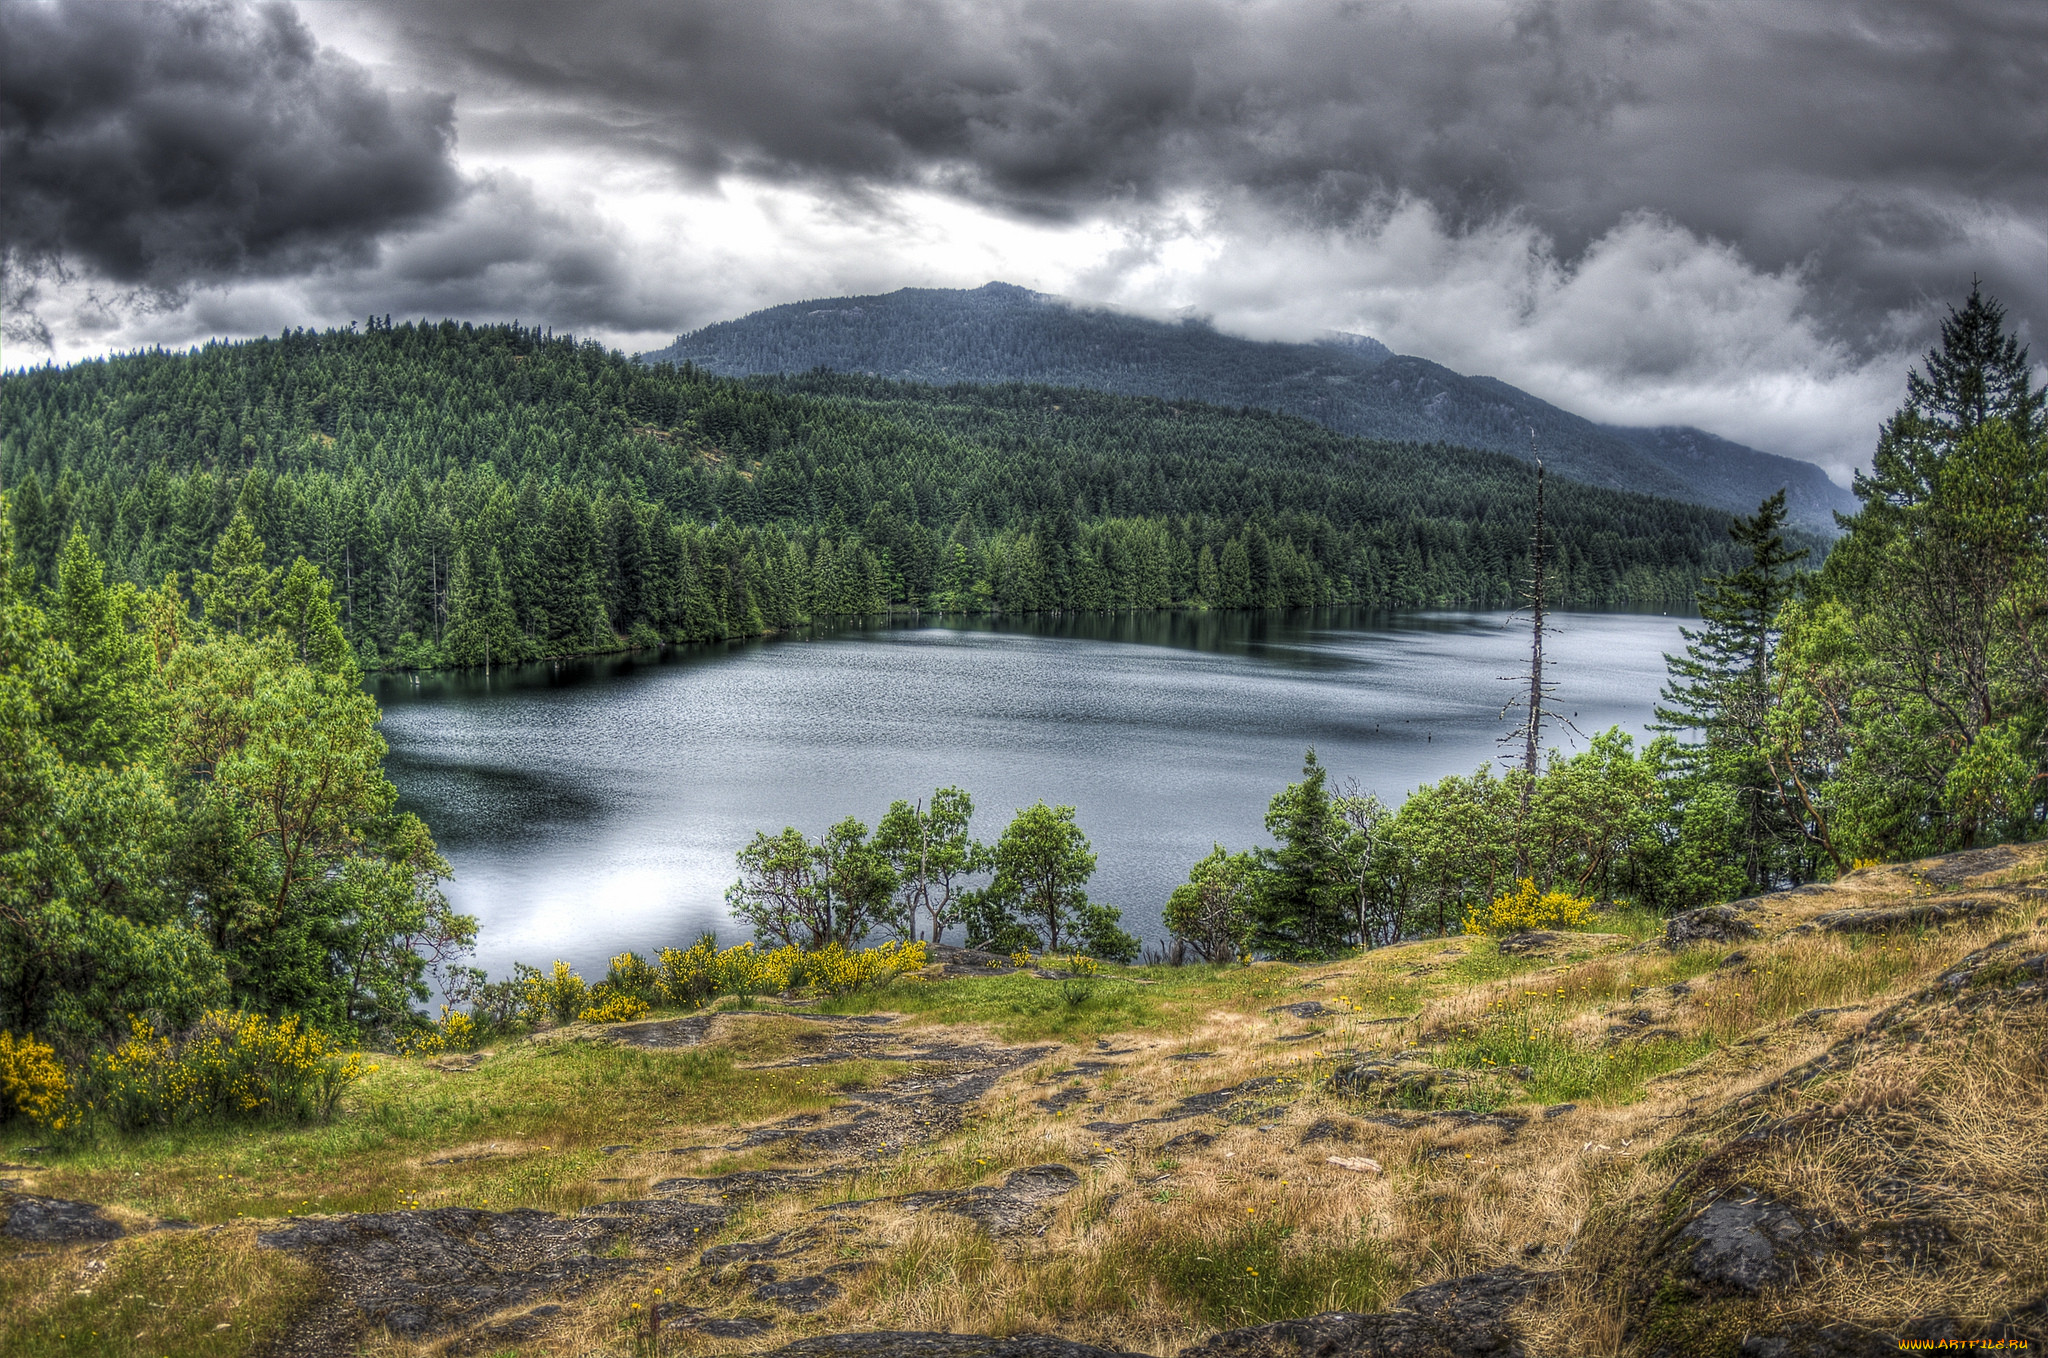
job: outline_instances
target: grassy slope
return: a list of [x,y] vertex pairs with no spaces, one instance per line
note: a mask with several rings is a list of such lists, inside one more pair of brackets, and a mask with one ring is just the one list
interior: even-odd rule
[[[1835,1270],[1775,1306],[1876,1323],[1937,1309],[1987,1316],[2048,1285],[2048,1225],[2035,1176],[2048,1143],[2048,1074],[2039,1017],[1993,1009],[1913,1021],[1914,1046],[1876,1041],[1845,1068],[1776,1088],[1773,1079],[1830,1048],[1994,938],[2019,936],[2016,958],[2048,945],[2039,902],[2019,889],[2042,874],[2040,851],[1991,880],[2004,907],[1986,922],[1885,937],[1800,930],[1821,911],[1940,892],[1905,869],[1865,869],[1833,888],[1767,898],[1758,942],[1672,953],[1625,933],[1569,937],[1548,956],[1505,957],[1486,939],[1421,940],[1327,967],[1135,971],[1079,999],[1039,977],[920,981],[833,1007],[844,1013],[890,1008],[919,1033],[1067,1044],[1000,1082],[965,1128],[820,1189],[755,1203],[721,1237],[815,1230],[819,1203],[1000,1182],[1010,1169],[1057,1159],[1083,1170],[1083,1186],[1054,1205],[1044,1234],[996,1240],[967,1220],[877,1202],[853,1210],[858,1236],[819,1236],[814,1253],[877,1263],[818,1315],[782,1320],[779,1336],[873,1328],[1051,1332],[1167,1354],[1217,1328],[1331,1309],[1373,1309],[1410,1285],[1515,1261],[1555,1270],[1557,1288],[1526,1320],[1534,1352],[1581,1355],[1643,1349],[1644,1329],[1643,1235],[1701,1182],[1741,1182],[1855,1220],[1871,1175],[1911,1173],[1874,1123],[1891,1117],[1948,1198],[1945,1227],[1978,1262],[1902,1270],[1878,1260]],[[659,1178],[776,1165],[773,1148],[669,1152],[784,1115],[830,1109],[846,1090],[905,1076],[901,1063],[872,1059],[775,1066],[815,1046],[819,1026],[764,1011],[719,1017],[705,1046],[671,1052],[622,1048],[579,1028],[506,1044],[468,1073],[387,1058],[331,1127],[157,1136],[25,1156],[23,1128],[2,1143],[19,1190],[104,1204],[133,1224],[175,1216],[212,1228],[60,1249],[0,1245],[1,1354],[242,1354],[260,1346],[318,1286],[302,1259],[255,1248],[253,1220],[303,1213],[459,1205],[564,1209],[645,1194]],[[624,1326],[649,1288],[723,1315],[764,1310],[683,1257],[586,1291],[543,1334],[496,1351],[525,1357],[634,1351]],[[1343,1053],[1406,1052],[1464,1083],[1366,1101],[1323,1086]],[[1085,1123],[1139,1119],[1182,1096],[1275,1075],[1232,1121],[1210,1116],[1102,1135]],[[1709,1352],[1749,1314],[1693,1307],[1682,1351]],[[1808,1127],[1731,1160],[1727,1147],[1762,1117]],[[763,1343],[677,1337],[663,1352],[748,1351]],[[1529,1116],[1519,1131],[1488,1119],[1429,1116],[1451,1106]],[[1360,1174],[1329,1163],[1329,1154],[1374,1157],[1386,1173]],[[1273,1008],[1307,998],[1334,1012],[1305,1020]],[[1108,1071],[1073,1067],[1104,1048],[1127,1053]],[[425,1353],[440,1347],[378,1339],[368,1352]],[[1348,1139],[1300,1144],[1316,1122]],[[1056,1112],[1038,1105],[1067,1087],[1081,1092]],[[1214,1135],[1207,1145],[1164,1143],[1191,1130]]]

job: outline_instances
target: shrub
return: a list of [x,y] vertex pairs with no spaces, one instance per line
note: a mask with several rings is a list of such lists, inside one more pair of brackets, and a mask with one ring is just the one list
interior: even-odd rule
[[426,1056],[451,1051],[472,1050],[482,1038],[483,1028],[468,1015],[454,1011],[444,1004],[439,1022],[427,1023],[396,1035],[393,1048],[401,1056]]
[[614,1023],[627,1022],[646,1017],[651,1007],[644,1001],[634,996],[611,992],[601,985],[592,993],[591,1004],[579,1014],[581,1021],[595,1023]]
[[323,1033],[303,1027],[296,1016],[279,1019],[234,1011],[208,1010],[190,1031],[175,1037],[158,1034],[149,1022],[131,1018],[131,1037],[112,1050],[92,1054],[81,1072],[82,1103],[87,1111],[125,1129],[213,1122],[304,1121],[329,1116],[345,1089],[369,1072],[359,1055],[341,1053]]
[[877,985],[887,985],[903,974],[921,969],[927,962],[926,944],[919,942],[910,943],[890,942],[874,948],[850,951],[835,942],[823,949],[798,955],[791,968],[790,985],[803,985],[830,995],[840,995]]
[[718,957],[714,938],[707,934],[686,950],[662,948],[657,956],[658,981],[662,998],[667,1003],[678,1007],[699,1008],[717,993],[714,972]]
[[63,1131],[76,1120],[71,1100],[71,1082],[52,1047],[29,1036],[17,1038],[12,1033],[0,1032],[0,1122],[17,1117],[53,1131]]
[[1469,934],[1506,934],[1544,928],[1576,928],[1583,923],[1592,907],[1592,901],[1561,891],[1539,892],[1532,879],[1522,878],[1513,890],[1495,899],[1490,905],[1472,910],[1465,920],[1464,931]]
[[531,967],[519,968],[523,1006],[528,1017],[534,1020],[551,1020],[564,1024],[575,1021],[589,1005],[589,987],[564,961],[556,960],[550,974],[544,975]]
[[650,1005],[662,998],[663,988],[663,973],[636,952],[627,951],[611,958],[606,978],[602,984],[611,993],[630,997],[642,1002],[643,1006]]

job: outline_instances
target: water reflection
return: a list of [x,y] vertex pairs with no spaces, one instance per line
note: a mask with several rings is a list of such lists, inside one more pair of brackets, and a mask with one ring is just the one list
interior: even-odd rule
[[[403,802],[426,817],[458,872],[450,896],[484,921],[480,960],[493,968],[561,956],[589,968],[620,949],[686,941],[704,927],[737,937],[721,906],[736,850],[756,830],[793,824],[811,833],[849,813],[873,823],[890,801],[954,782],[976,796],[976,833],[992,839],[1016,808],[1037,799],[1075,804],[1100,858],[1092,893],[1122,907],[1132,931],[1156,939],[1164,897],[1214,841],[1236,848],[1263,841],[1262,810],[1312,743],[1337,776],[1393,800],[1424,781],[1501,757],[1501,715],[1527,634],[1503,629],[1503,614],[1383,615],[1336,610],[1266,615],[1148,614],[1007,620],[951,619],[822,630],[799,636],[463,674],[374,678]],[[1679,645],[1676,618],[1564,614],[1547,646],[1563,707],[1587,733],[1617,724],[1640,734],[1664,675],[1662,653]]]

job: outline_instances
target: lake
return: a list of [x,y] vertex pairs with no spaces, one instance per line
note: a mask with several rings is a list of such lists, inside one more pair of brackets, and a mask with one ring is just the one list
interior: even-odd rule
[[[706,929],[733,943],[746,935],[723,910],[736,852],[757,831],[793,825],[812,835],[849,814],[873,826],[893,798],[918,799],[949,783],[974,795],[976,835],[992,842],[1017,808],[1037,800],[1074,805],[1099,859],[1090,895],[1122,908],[1127,930],[1157,943],[1165,897],[1216,841],[1236,850],[1265,842],[1262,812],[1313,745],[1339,785],[1353,781],[1393,803],[1417,785],[1510,754],[1500,713],[1527,653],[1527,626],[1497,613],[1382,614],[1322,609],[1289,614],[1163,614],[897,622],[635,656],[530,665],[480,673],[372,676],[401,804],[425,817],[456,873],[448,897],[482,922],[477,962],[502,975],[514,959],[542,966],[559,956],[592,977],[617,951],[686,945]],[[1561,614],[1546,644],[1558,707],[1589,735],[1617,724],[1641,738],[1683,619],[1629,614]],[[1553,729],[1545,744],[1584,745]]]

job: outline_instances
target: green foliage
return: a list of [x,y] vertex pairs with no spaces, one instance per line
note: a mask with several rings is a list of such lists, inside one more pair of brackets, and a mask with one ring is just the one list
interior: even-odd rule
[[897,878],[883,849],[868,839],[867,826],[850,817],[833,826],[813,844],[792,826],[774,836],[761,831],[737,856],[741,877],[725,893],[732,914],[754,926],[758,937],[785,945],[818,949],[836,943],[843,947],[856,944],[889,915]]
[[[652,365],[524,328],[441,324],[308,333],[0,377],[0,478],[23,507],[22,562],[46,581],[74,528],[130,583],[190,577],[212,624],[230,634],[298,609],[298,556],[335,583],[334,613],[289,625],[302,659],[325,665],[337,629],[366,668],[495,663],[665,641],[716,639],[898,607],[1077,611],[1175,607],[1502,605],[1512,600],[1533,476],[1507,456],[1352,439],[1286,415],[1040,387],[928,388],[840,376],[745,383]],[[1551,490],[1559,606],[1683,606],[1703,574],[1733,564],[1714,511],[1561,482]]]
[[1019,811],[998,841],[992,853],[993,879],[977,903],[977,917],[969,924],[969,945],[1004,950],[1004,946],[1037,946],[1048,952],[1060,951],[1063,934],[1069,946],[1078,944],[1109,960],[1131,961],[1137,955],[1137,942],[1119,928],[1120,911],[1089,901],[1084,886],[1095,870],[1096,858],[1071,806],[1050,807],[1041,801]]
[[1172,891],[1165,912],[1165,923],[1172,936],[1194,950],[1205,962],[1226,963],[1237,959],[1249,963],[1256,921],[1254,906],[1259,879],[1259,863],[1248,853],[1233,854],[1216,844],[1211,854],[1194,864],[1187,882]]
[[927,936],[919,925],[920,913],[928,923],[930,942],[941,942],[945,930],[959,920],[967,902],[966,879],[989,870],[989,849],[968,835],[974,805],[969,794],[955,786],[937,789],[928,804],[893,801],[877,828],[874,845],[896,877],[898,894],[888,921],[906,940],[915,941]]
[[1856,482],[1863,507],[1820,572],[1780,616],[1783,639],[1763,745],[1772,791],[1804,846],[1837,872],[1858,858],[1897,859],[2038,834],[2048,806],[2042,739],[2048,732],[2048,653],[2041,624],[2048,615],[2048,440],[2025,349],[2003,330],[2003,310],[1976,291],[1943,326],[1941,346],[1926,356],[1926,374],[1909,374],[1907,404],[1883,427],[1870,472]]
[[153,1127],[250,1122],[303,1121],[330,1116],[342,1093],[368,1072],[360,1056],[340,1053],[329,1038],[292,1016],[274,1020],[244,1012],[209,1010],[193,1027],[175,1035],[159,1034],[152,1025],[137,1019],[126,1041],[90,1055],[78,1073],[76,1098],[84,1116],[127,1130]]
[[362,691],[325,582],[303,558],[287,570],[258,567],[263,545],[239,516],[200,581],[208,618],[194,619],[172,581],[146,593],[108,578],[99,556],[78,532],[56,554],[54,584],[34,600],[0,504],[0,881],[0,1025],[47,1038],[72,1055],[119,1033],[130,1015],[181,1033],[221,1006],[293,1015],[334,1033],[407,1022],[431,961],[452,961],[473,939],[474,922],[449,911],[436,886],[448,870],[419,820],[394,811],[375,705]]
[[1254,945],[1265,953],[1291,960],[1323,960],[1344,947],[1354,922],[1344,826],[1327,788],[1327,773],[1311,748],[1305,755],[1303,782],[1289,786],[1271,800],[1264,823],[1278,845],[1265,853],[1254,906]]

